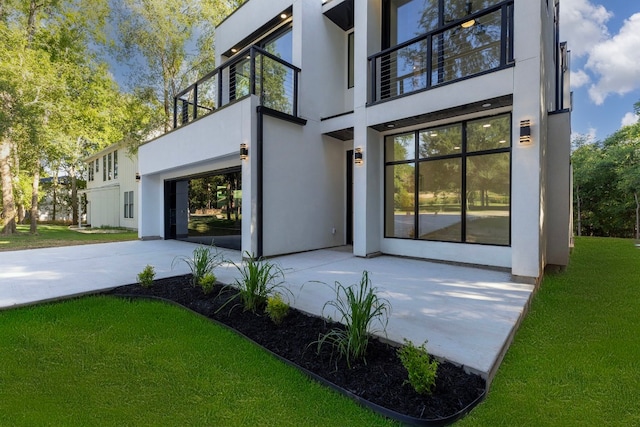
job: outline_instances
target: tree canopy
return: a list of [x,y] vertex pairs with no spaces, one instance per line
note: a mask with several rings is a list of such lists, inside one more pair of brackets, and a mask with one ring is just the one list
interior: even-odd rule
[[[633,237],[640,239],[639,231],[640,225],[640,205],[639,201],[640,185],[640,122],[623,127],[602,141],[594,142],[583,136],[573,139],[574,149],[572,156],[574,175],[574,208],[576,231],[578,235],[588,235],[618,237]],[[640,102],[635,104],[636,111],[640,110]]]
[[[142,141],[161,129],[168,130],[172,98],[179,89],[214,67],[213,42],[215,25],[244,1],[235,0],[0,0],[0,182],[2,189],[2,232],[12,234],[30,209],[32,232],[36,230],[41,173],[52,174],[55,182],[59,172],[65,172],[71,181],[74,221],[78,215],[76,189],[83,170],[82,159],[92,153],[120,141],[134,152]],[[116,83],[107,63],[107,51],[130,67],[131,82],[123,88]]]

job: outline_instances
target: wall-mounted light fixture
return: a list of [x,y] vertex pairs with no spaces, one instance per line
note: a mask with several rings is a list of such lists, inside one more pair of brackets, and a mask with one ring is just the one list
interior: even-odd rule
[[135,177],[136,181],[140,181],[141,177],[139,173],[136,172]]
[[472,27],[476,23],[475,19],[471,19],[471,20],[463,22],[461,25],[462,28],[468,28]]
[[531,121],[529,120],[524,120],[520,121],[520,132],[519,143],[523,145],[528,145],[532,143],[531,130]]
[[357,165],[362,165],[363,163],[363,153],[362,148],[358,147],[359,148],[355,148],[354,153],[354,163]]
[[248,148],[246,143],[241,143],[240,146],[240,159],[242,160],[246,160],[248,157]]

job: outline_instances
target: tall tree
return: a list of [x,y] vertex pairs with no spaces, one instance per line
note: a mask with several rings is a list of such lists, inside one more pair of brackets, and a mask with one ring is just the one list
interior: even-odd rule
[[621,128],[601,142],[590,142],[583,139],[574,142],[574,151],[572,155],[572,162],[574,171],[575,219],[578,236],[582,234],[617,237],[639,237],[638,231],[640,220],[640,204],[638,200],[640,191],[640,123]]
[[197,79],[199,75],[214,68],[213,39],[215,25],[225,17],[243,1],[231,0],[123,0],[113,11],[112,18],[117,29],[117,37],[113,42],[113,50],[117,58],[127,64],[130,70],[131,86],[141,89],[141,93],[154,96],[147,101],[159,103],[164,117],[163,126],[164,131],[171,129],[173,98],[179,91]]

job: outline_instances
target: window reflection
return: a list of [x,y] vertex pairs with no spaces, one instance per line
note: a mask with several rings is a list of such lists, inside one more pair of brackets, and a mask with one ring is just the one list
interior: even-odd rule
[[386,237],[407,238],[415,238],[415,163],[407,163],[407,164],[391,165],[386,167],[386,184],[390,191],[385,191],[385,221]]
[[420,187],[419,198],[419,239],[449,241],[461,242],[461,158],[425,162],[420,163],[419,183]]
[[[510,245],[510,169],[511,153],[510,149],[511,119],[510,113],[385,137],[385,237],[405,238],[426,240],[506,245]],[[419,138],[419,153],[415,152],[416,137]]]
[[510,158],[509,153],[494,154],[469,157],[467,161],[467,200],[466,233],[467,241],[470,242],[503,245],[509,245],[510,215]]

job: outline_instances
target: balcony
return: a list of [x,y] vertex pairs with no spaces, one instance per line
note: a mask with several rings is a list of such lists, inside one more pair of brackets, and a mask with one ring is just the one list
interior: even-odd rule
[[294,117],[298,117],[298,82],[300,69],[272,54],[256,46],[251,46],[238,53],[231,59],[176,95],[174,99],[174,106],[173,127],[177,128],[185,125],[199,118],[212,113],[221,108],[252,95],[258,95],[262,106]]
[[513,62],[513,1],[507,1],[480,11],[390,48],[369,57],[370,81],[370,103],[375,103],[403,96],[510,66]]

